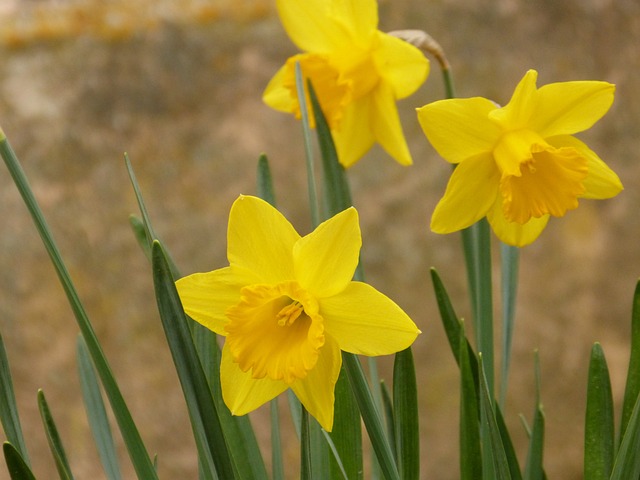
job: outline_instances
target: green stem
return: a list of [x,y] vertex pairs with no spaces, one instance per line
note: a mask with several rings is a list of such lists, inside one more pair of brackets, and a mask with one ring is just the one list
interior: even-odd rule
[[[494,358],[492,288],[490,230],[486,217],[470,227],[462,231],[463,246],[464,250],[476,338],[477,351],[482,355],[488,389],[492,399],[494,394]],[[445,88],[445,95],[447,99],[456,98],[450,66],[443,53],[438,59],[440,64]],[[483,478],[493,478],[494,473],[492,460],[487,447],[482,449]],[[486,421],[481,421],[480,433],[481,443],[486,446],[490,439],[490,433]],[[480,412],[484,419],[484,412]]]
[[310,127],[307,102],[304,87],[304,82],[299,62],[296,62],[295,69],[296,89],[299,103],[303,128],[303,134],[307,167],[308,192],[311,215],[314,229],[320,222],[320,213],[317,198],[315,172],[311,142]]
[[455,98],[455,93],[451,71],[448,65],[441,69],[444,84],[445,88],[445,98],[450,99]]
[[301,480],[312,480],[312,468],[310,432],[310,420],[309,415],[305,407],[302,405],[301,416],[301,434],[300,438],[301,446],[301,472],[300,476]]
[[510,364],[512,339],[513,335],[515,319],[515,309],[517,293],[520,248],[501,243],[501,288],[502,310],[502,358],[501,367],[499,404],[503,413],[506,409],[506,397]]

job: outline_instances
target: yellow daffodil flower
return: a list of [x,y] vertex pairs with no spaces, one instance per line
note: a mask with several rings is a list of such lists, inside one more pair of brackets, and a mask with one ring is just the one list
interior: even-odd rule
[[244,415],[291,388],[305,407],[328,432],[333,427],[334,389],[341,367],[341,351],[372,356],[390,354],[409,347],[420,332],[403,310],[387,297],[367,284],[351,280],[360,257],[361,237],[356,209],[350,208],[319,225],[311,234],[301,237],[283,215],[267,203],[255,197],[241,196],[233,203],[228,224],[228,266],[208,273],[197,273],[180,279],[176,283],[185,311],[192,318],[226,339],[223,349],[220,373],[223,399],[233,414]]
[[451,99],[435,102],[418,109],[418,118],[427,138],[442,157],[456,165],[443,197],[436,207],[431,220],[431,229],[437,233],[448,233],[463,229],[486,216],[497,236],[506,244],[524,246],[534,241],[545,227],[550,216],[561,217],[578,206],[579,199],[605,199],[617,195],[623,188],[618,176],[587,146],[572,135],[589,128],[607,112],[613,101],[615,86],[606,82],[592,81],[577,81],[548,84],[540,88],[536,87],[537,72],[530,69],[519,83],[509,103],[501,108],[486,98]]
[[277,110],[294,114],[300,119],[300,107],[297,99],[294,64],[299,61],[304,78],[311,80],[332,133],[340,161],[346,167],[353,165],[377,142],[400,164],[409,165],[412,161],[402,130],[395,102],[414,93],[425,80],[429,69],[429,62],[417,48],[395,37],[377,30],[378,17],[376,0],[278,0],[277,5],[280,17],[286,32],[299,49],[305,52],[291,57],[268,84],[263,96],[265,103]]

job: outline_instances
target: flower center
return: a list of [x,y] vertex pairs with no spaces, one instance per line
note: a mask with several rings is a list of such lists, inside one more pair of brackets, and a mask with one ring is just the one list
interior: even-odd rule
[[256,284],[242,288],[240,301],[225,312],[229,320],[225,329],[227,336],[226,341],[233,358],[244,372],[251,371],[252,377],[257,379],[266,377],[276,380],[282,380],[289,384],[305,377],[316,364],[320,348],[324,345],[324,326],[317,301],[295,282],[285,282],[277,285]]
[[326,58],[319,54],[297,54],[287,60],[287,75],[283,82],[290,92],[291,97],[296,100],[293,112],[297,119],[301,119],[301,110],[298,101],[295,73],[295,63],[299,62],[304,81],[305,95],[305,100],[310,113],[309,118],[311,128],[315,127],[315,119],[312,113],[312,107],[307,85],[307,80],[311,80],[313,87],[326,119],[331,129],[337,128],[343,116],[345,107],[352,100],[352,90],[353,82],[347,79],[342,78],[339,71],[328,63]]
[[509,221],[524,224],[532,218],[538,218],[548,214],[558,217],[564,216],[568,210],[577,208],[579,196],[586,192],[583,182],[588,173],[587,160],[575,149],[570,147],[556,148],[550,145],[538,135],[528,129],[506,133],[494,149],[494,157],[497,165],[501,172],[500,190],[503,200],[503,209],[505,216]]

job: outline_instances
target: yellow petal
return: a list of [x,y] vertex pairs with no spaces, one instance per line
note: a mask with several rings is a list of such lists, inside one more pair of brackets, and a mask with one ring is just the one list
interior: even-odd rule
[[332,17],[346,29],[350,31],[352,35],[352,39],[361,46],[369,45],[376,31],[378,24],[378,13],[377,2],[374,0],[335,0],[324,2],[331,4],[329,12]]
[[605,199],[614,197],[623,190],[622,184],[617,174],[611,169],[606,164],[603,160],[583,142],[572,136],[564,135],[546,139],[548,143],[557,148],[566,147],[571,147],[578,151],[587,161],[588,174],[583,183],[585,190],[581,197],[591,199]]
[[531,120],[531,127],[544,137],[572,134],[588,129],[608,111],[613,102],[615,86],[607,82],[593,81],[575,81],[548,84],[538,90],[538,103],[535,115]]
[[226,310],[239,301],[241,288],[246,285],[255,281],[255,276],[250,272],[227,267],[206,273],[196,273],[180,279],[175,283],[186,314],[206,327],[218,334],[225,335],[224,327],[227,322]]
[[501,201],[496,201],[493,208],[487,213],[487,218],[495,234],[502,242],[512,246],[523,247],[535,241],[544,229],[549,219],[549,215],[545,215],[539,218],[532,218],[524,224],[519,224],[515,222],[509,222],[506,218],[504,214]]
[[226,346],[222,349],[222,357],[220,371],[220,377],[223,400],[233,415],[243,415],[256,409],[265,403],[271,400],[288,388],[287,384],[282,381],[273,380],[269,378],[257,379],[252,378],[251,374],[243,372],[234,361]]
[[376,66],[379,74],[387,84],[391,86],[394,98],[399,99],[404,98],[414,93],[425,81],[429,72],[429,62],[419,49],[398,38],[378,32],[378,45],[373,53]]
[[292,250],[294,245],[300,237],[292,226],[280,212],[266,202],[256,197],[246,196],[240,196],[234,203],[231,209],[228,228],[228,259],[230,264],[254,272],[265,283],[275,283],[294,279]]
[[277,0],[277,7],[281,21],[289,37],[301,50],[316,53],[326,53],[337,50],[350,43],[350,31],[346,29],[344,23],[350,24],[351,19],[338,16],[341,12],[333,6],[333,2],[325,0]]
[[321,349],[318,361],[314,369],[310,371],[307,377],[292,384],[291,388],[307,410],[320,424],[329,433],[332,429],[334,413],[334,395],[335,385],[340,372],[342,361],[340,350],[335,340],[326,334],[326,343]]
[[498,194],[500,174],[491,155],[483,154],[463,161],[455,168],[449,181],[445,194],[436,207],[431,220],[431,229],[436,233],[449,233],[463,229],[473,224],[485,216],[492,206]]
[[372,94],[372,127],[374,136],[387,153],[402,165],[412,165],[412,159],[404,136],[395,101],[390,87],[384,84],[380,84]]
[[297,99],[291,95],[291,90],[288,84],[287,79],[289,74],[290,66],[287,64],[281,67],[268,84],[263,94],[263,101],[273,109],[287,113],[292,113],[299,109]]
[[352,207],[320,224],[313,232],[299,240],[294,247],[293,251],[295,272],[296,278],[302,288],[308,291],[313,295],[320,298],[333,295],[344,289],[351,280],[359,260],[359,254],[361,246],[361,234],[358,221],[357,211]]
[[538,91],[536,87],[537,73],[535,70],[529,70],[521,80],[517,86],[508,104],[502,108],[495,110],[490,114],[490,118],[495,121],[507,130],[514,130],[529,127],[531,118],[537,113],[538,99]]
[[440,155],[446,160],[452,163],[458,163],[467,158],[491,151],[502,133],[502,129],[488,118],[490,112],[497,108],[493,102],[484,98],[476,97],[477,98],[443,100],[434,102],[417,109],[418,118],[421,126],[429,141]]
[[320,301],[320,313],[324,320],[326,336],[331,336],[336,339],[341,350],[357,354],[373,356],[391,354],[404,349],[411,345],[420,332],[414,323],[403,310],[390,299],[370,285],[359,282],[351,282],[344,291],[330,298],[325,298]]
[[338,127],[331,132],[336,148],[340,163],[346,168],[350,167],[363,157],[366,152],[372,147],[375,142],[375,138],[371,126],[371,121],[372,109],[370,96],[365,96],[353,102],[345,108],[344,114]]

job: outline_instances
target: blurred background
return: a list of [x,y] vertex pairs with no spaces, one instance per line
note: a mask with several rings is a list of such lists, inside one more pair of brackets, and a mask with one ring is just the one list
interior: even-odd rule
[[[225,232],[229,207],[238,194],[255,194],[255,169],[259,153],[269,154],[280,208],[302,233],[309,231],[301,126],[293,117],[270,110],[261,101],[262,91],[278,67],[295,51],[279,23],[272,0],[109,1],[0,0],[0,124],[22,161],[151,455],[158,454],[160,478],[197,478],[197,462],[184,402],[157,314],[150,269],[129,228],[127,217],[137,209],[123,162],[124,151],[130,155],[155,226],[184,274],[225,266]],[[595,340],[602,343],[610,366],[616,407],[619,415],[628,361],[631,299],[640,270],[639,162],[640,84],[640,4],[635,0],[389,0],[380,2],[380,28],[385,31],[411,28],[425,30],[441,43],[451,62],[458,96],[486,96],[504,105],[527,68],[539,70],[539,84],[580,79],[604,80],[617,84],[616,100],[610,112],[593,129],[580,135],[620,176],[626,190],[613,201],[587,202],[561,220],[552,220],[539,241],[521,251],[520,288],[506,416],[522,459],[526,457],[526,436],[518,414],[531,418],[534,407],[533,351],[539,349],[546,428],[545,465],[549,478],[581,479],[586,378],[590,348]],[[449,289],[459,315],[470,319],[459,235],[438,236],[428,231],[429,216],[444,190],[451,168],[430,148],[417,123],[415,108],[444,96],[438,65],[432,60],[432,72],[424,87],[398,104],[415,165],[402,168],[377,147],[349,172],[355,204],[360,211],[363,233],[363,260],[368,282],[389,295],[409,313],[423,331],[414,346],[420,386],[422,475],[425,479],[458,479],[458,374],[437,313],[428,269],[435,266]],[[26,440],[37,476],[50,479],[55,472],[37,410],[36,389],[44,389],[77,478],[104,478],[84,414],[75,361],[76,323],[28,214],[4,166],[0,170],[0,328],[9,354]],[[265,411],[251,414],[268,458],[269,447]],[[298,445],[289,438],[285,447],[290,477],[297,478]],[[117,433],[126,479],[134,475]],[[391,358],[381,359],[383,375],[389,379]],[[1,459],[0,478],[9,478]]]

